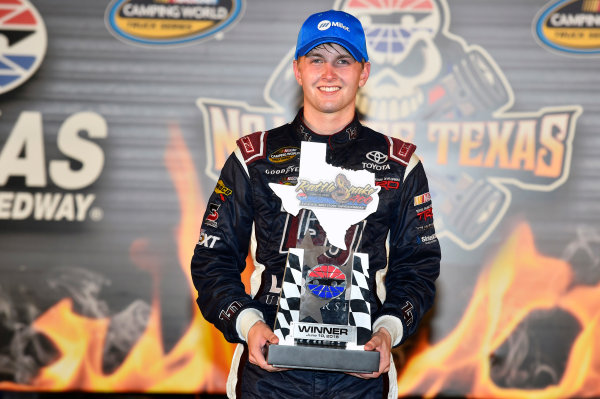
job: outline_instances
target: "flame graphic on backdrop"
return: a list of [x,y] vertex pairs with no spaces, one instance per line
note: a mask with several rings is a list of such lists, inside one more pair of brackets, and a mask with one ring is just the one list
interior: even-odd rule
[[[400,395],[419,394],[429,397],[448,392],[466,393],[473,397],[527,398],[590,397],[600,395],[600,285],[571,287],[573,273],[569,264],[562,260],[546,257],[536,251],[532,233],[528,225],[522,224],[516,228],[490,265],[480,276],[469,305],[461,321],[448,337],[431,347],[427,342],[425,334],[421,334],[415,353],[408,361],[398,380]],[[531,312],[558,309],[571,314],[578,322],[581,328],[571,347],[564,373],[558,383],[542,389],[515,389],[498,387],[491,379],[491,365],[494,354]]]
[[[532,233],[527,224],[517,227],[488,267],[481,273],[470,303],[457,327],[443,340],[433,345],[428,343],[426,329],[422,328],[417,340],[416,349],[402,369],[398,379],[400,395],[420,395],[431,397],[449,392],[476,397],[528,398],[584,397],[600,396],[600,286],[572,286],[573,272],[568,262],[543,256],[536,251]],[[225,341],[219,331],[204,320],[194,303],[192,321],[180,340],[169,353],[164,353],[161,337],[159,296],[156,289],[148,325],[119,368],[108,375],[102,372],[103,346],[111,320],[86,318],[75,313],[70,298],[63,299],[35,321],[34,327],[52,341],[59,354],[56,360],[42,369],[29,386],[0,381],[0,389],[40,391],[155,392],[206,392],[223,393],[234,346]],[[558,382],[543,389],[515,389],[499,387],[492,379],[492,359],[499,348],[533,311],[559,309],[572,315],[580,327],[570,350],[564,371]],[[178,250],[179,263],[188,279],[190,292],[195,292],[188,270],[189,258],[200,228],[199,216],[203,210],[199,208],[204,203],[192,159],[177,126],[170,126],[171,141],[165,152],[165,163],[173,180],[181,208],[181,221],[175,233]],[[148,254],[147,240],[140,238],[131,245],[132,261],[153,275],[156,288],[159,278],[157,260]],[[247,281],[252,268],[251,263],[242,276]]]
[[[102,372],[103,348],[110,322],[109,318],[93,319],[84,317],[74,313],[71,299],[64,298],[35,321],[34,328],[48,337],[53,343],[59,354],[57,359],[49,365],[42,368],[29,386],[0,381],[0,389],[38,391],[63,391],[74,390],[108,392],[224,392],[233,346],[225,341],[220,333],[203,319],[196,305],[192,304],[193,314],[192,321],[181,338],[169,353],[164,353],[161,334],[159,300],[155,289],[154,298],[148,324],[145,331],[117,370],[108,375]],[[203,210],[198,208],[204,204],[193,162],[178,127],[170,126],[170,142],[165,152],[165,163],[172,177],[181,207],[181,220],[176,232],[178,248],[179,263],[188,279],[190,292],[195,292],[188,269],[192,250],[200,228],[199,218]],[[131,249],[133,261],[153,274],[155,288],[159,277],[155,266],[156,258],[140,256],[147,249],[145,239],[138,239],[132,245]]]

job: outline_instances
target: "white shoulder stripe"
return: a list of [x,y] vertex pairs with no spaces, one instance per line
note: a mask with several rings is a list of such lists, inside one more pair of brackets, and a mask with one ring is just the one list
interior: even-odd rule
[[249,172],[246,164],[240,149],[236,146],[234,153],[240,163],[243,167],[247,175],[249,176]]
[[420,159],[417,155],[413,153],[409,162],[405,170],[404,175],[403,182],[406,178],[414,168],[420,161]]

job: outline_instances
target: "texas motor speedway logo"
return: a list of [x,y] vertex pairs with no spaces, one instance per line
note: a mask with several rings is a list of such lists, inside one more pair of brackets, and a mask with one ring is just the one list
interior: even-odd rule
[[[103,116],[93,112],[80,112],[67,116],[57,132],[48,132],[44,130],[43,115],[40,111],[27,110],[19,113],[2,115],[5,121],[10,120],[13,128],[0,131],[0,221],[26,221],[79,222],[103,219],[103,210],[95,206],[96,194],[87,190],[98,180],[104,166],[104,151],[97,141],[107,138],[107,126]],[[46,52],[47,36],[43,19],[36,9],[26,0],[3,1],[0,10],[0,33],[4,40],[0,57],[0,94],[6,93],[26,82],[40,66]],[[80,131],[87,132],[87,139],[78,135]],[[50,135],[57,139],[47,139]]]
[[[364,117],[363,123],[381,132],[417,144],[417,152],[427,168],[432,198],[436,205],[436,230],[438,238],[448,238],[463,249],[471,250],[481,245],[502,220],[512,201],[512,189],[551,192],[568,180],[576,122],[582,111],[580,105],[559,105],[530,112],[513,112],[514,96],[510,84],[491,56],[482,47],[467,44],[464,39],[449,32],[450,11],[446,0],[388,1],[337,0],[333,8],[347,11],[357,16],[363,24],[372,65],[370,78],[357,99],[357,108]],[[264,95],[269,107],[254,107],[243,102],[199,97],[197,104],[203,114],[207,163],[206,174],[216,181],[225,159],[235,149],[235,140],[248,133],[272,128],[291,120],[296,113],[301,93],[289,71],[293,54],[292,48],[276,68],[266,85]]]
[[0,36],[4,41],[4,45],[0,46],[1,50],[0,55],[0,94],[7,92],[19,86],[28,80],[40,66],[46,52],[47,42],[47,35],[45,25],[38,11],[27,0],[15,0],[10,2],[4,1],[0,10]]

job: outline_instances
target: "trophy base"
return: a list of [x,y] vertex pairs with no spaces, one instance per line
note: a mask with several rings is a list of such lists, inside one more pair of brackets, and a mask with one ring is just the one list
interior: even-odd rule
[[347,372],[368,373],[374,372],[379,370],[379,352],[374,351],[350,350],[322,347],[279,345],[268,345],[267,363],[275,367],[335,371]]

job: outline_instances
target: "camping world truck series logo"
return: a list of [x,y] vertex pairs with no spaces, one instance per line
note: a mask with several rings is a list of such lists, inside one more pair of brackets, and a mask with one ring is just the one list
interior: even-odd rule
[[243,0],[113,0],[106,13],[105,19],[108,29],[114,36],[131,44],[157,46],[189,44],[200,40],[207,39],[231,27],[243,14],[244,5]]
[[44,23],[40,15],[33,5],[25,0],[0,1],[0,33],[4,38],[5,42],[0,51],[0,95],[18,87],[29,79],[39,67],[45,55],[47,46],[47,35]]
[[548,3],[540,12],[534,22],[534,35],[542,46],[564,54],[586,56],[593,55],[600,56],[600,0],[561,0]]
[[[581,105],[558,105],[531,111],[513,111],[514,97],[510,84],[492,57],[480,46],[469,44],[462,38],[449,31],[450,11],[446,0],[337,0],[332,7],[352,13],[360,19],[364,27],[371,64],[371,74],[367,83],[359,92],[357,106],[365,124],[383,133],[415,144],[428,172],[431,199],[436,202],[436,232],[439,239],[448,239],[465,250],[475,249],[485,242],[504,217],[515,195],[524,190],[531,191],[544,195],[561,186],[569,176],[576,122],[582,111]],[[263,91],[268,107],[255,107],[244,102],[212,98],[198,98],[197,104],[203,116],[207,163],[206,174],[216,181],[227,156],[235,149],[235,141],[243,135],[272,128],[292,120],[301,101],[301,92],[290,70],[293,47],[275,69]]]

